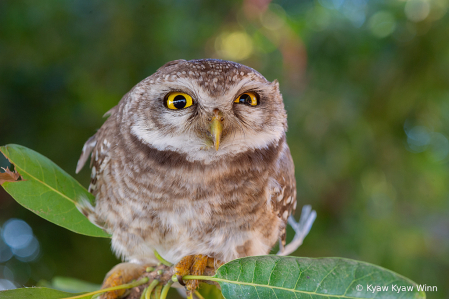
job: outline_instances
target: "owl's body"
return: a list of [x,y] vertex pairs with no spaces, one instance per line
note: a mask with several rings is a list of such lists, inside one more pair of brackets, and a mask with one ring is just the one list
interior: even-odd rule
[[[91,151],[92,182],[89,189],[96,197],[95,208],[85,206],[81,209],[92,221],[112,234],[112,246],[115,252],[126,260],[136,263],[152,262],[154,249],[167,260],[175,264],[186,255],[203,254],[225,262],[239,257],[266,254],[279,239],[285,239],[285,228],[288,217],[296,207],[296,192],[293,163],[286,141],[286,115],[277,82],[271,83],[253,69],[236,63],[218,60],[178,60],[167,64],[138,84],[109,112],[110,116],[96,134],[86,143],[76,171],[81,169]],[[180,92],[192,96],[191,106],[181,109],[170,109],[166,102],[167,94]],[[236,98],[245,93],[257,96],[257,105],[236,103]],[[219,142],[214,139],[210,123],[214,121],[221,124]]]

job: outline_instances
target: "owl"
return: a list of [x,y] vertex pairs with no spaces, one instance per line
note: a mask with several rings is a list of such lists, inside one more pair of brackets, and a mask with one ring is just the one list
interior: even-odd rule
[[[179,60],[169,62],[131,89],[116,106],[106,113],[108,118],[99,130],[85,143],[77,167],[78,173],[91,155],[91,183],[88,190],[96,197],[95,207],[84,201],[80,209],[91,221],[111,234],[113,251],[126,262],[115,267],[107,276],[103,286],[111,286],[119,280],[132,280],[141,267],[155,262],[155,251],[168,261],[176,265],[176,274],[201,274],[207,261],[211,259],[223,263],[242,257],[268,254],[276,242],[285,245],[287,219],[296,208],[296,187],[293,161],[286,141],[287,119],[278,81],[270,82],[254,69],[234,62],[213,59]],[[189,281],[187,287],[190,291],[197,287],[197,282]]]

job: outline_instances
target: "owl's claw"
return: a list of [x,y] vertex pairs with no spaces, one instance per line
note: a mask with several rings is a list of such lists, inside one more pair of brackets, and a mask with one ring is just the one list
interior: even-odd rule
[[187,256],[181,259],[176,265],[174,269],[178,279],[178,282],[186,286],[188,293],[195,291],[199,284],[199,280],[194,280],[182,281],[182,277],[186,275],[193,275],[198,276],[203,275],[205,269],[208,267],[214,268],[224,263],[204,255],[198,254],[200,255],[193,255]]
[[[138,278],[145,272],[146,266],[137,264],[129,263],[120,263],[110,270],[106,276],[101,289],[118,286],[127,283],[131,282],[133,280]],[[100,296],[101,299],[113,299],[120,298],[126,292],[125,288],[120,290],[110,291],[105,293]]]
[[299,246],[301,246],[304,239],[306,237],[310,230],[316,217],[316,211],[312,210],[311,205],[305,205],[302,210],[300,218],[297,223],[292,215],[288,218],[288,222],[295,232],[295,235],[293,239],[289,244],[284,247],[280,241],[280,249],[277,255],[284,256],[288,255],[295,251]]
[[185,287],[186,285],[183,280],[181,275],[176,275],[176,280],[177,278],[178,283]]

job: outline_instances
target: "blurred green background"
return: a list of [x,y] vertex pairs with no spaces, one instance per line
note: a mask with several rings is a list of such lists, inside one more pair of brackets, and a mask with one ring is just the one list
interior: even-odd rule
[[[15,143],[29,147],[47,156],[87,186],[89,181],[89,169],[75,176],[74,171],[83,144],[103,123],[102,115],[113,106],[137,83],[168,61],[178,59],[219,58],[237,61],[254,68],[270,80],[279,79],[289,118],[288,142],[295,162],[299,205],[311,204],[318,215],[310,234],[295,255],[315,257],[336,256],[362,260],[391,269],[419,283],[438,287],[438,292],[428,294],[428,298],[449,298],[449,19],[447,0],[282,0],[210,1],[202,0],[118,1],[76,0],[33,1],[0,1],[0,144]],[[49,280],[56,276],[69,276],[100,284],[106,272],[118,261],[110,250],[108,240],[77,235],[44,220],[20,206],[1,189],[0,194],[0,289],[34,285],[42,279]],[[7,236],[28,234],[28,239],[12,248]],[[2,156],[0,166],[8,166]]]

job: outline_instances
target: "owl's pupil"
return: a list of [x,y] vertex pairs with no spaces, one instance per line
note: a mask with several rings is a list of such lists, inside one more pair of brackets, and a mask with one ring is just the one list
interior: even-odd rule
[[245,94],[241,95],[239,102],[242,103],[252,104],[251,103],[251,98],[248,94]]
[[173,104],[177,109],[181,109],[185,107],[187,103],[187,102],[186,98],[182,95],[177,95],[173,100]]

